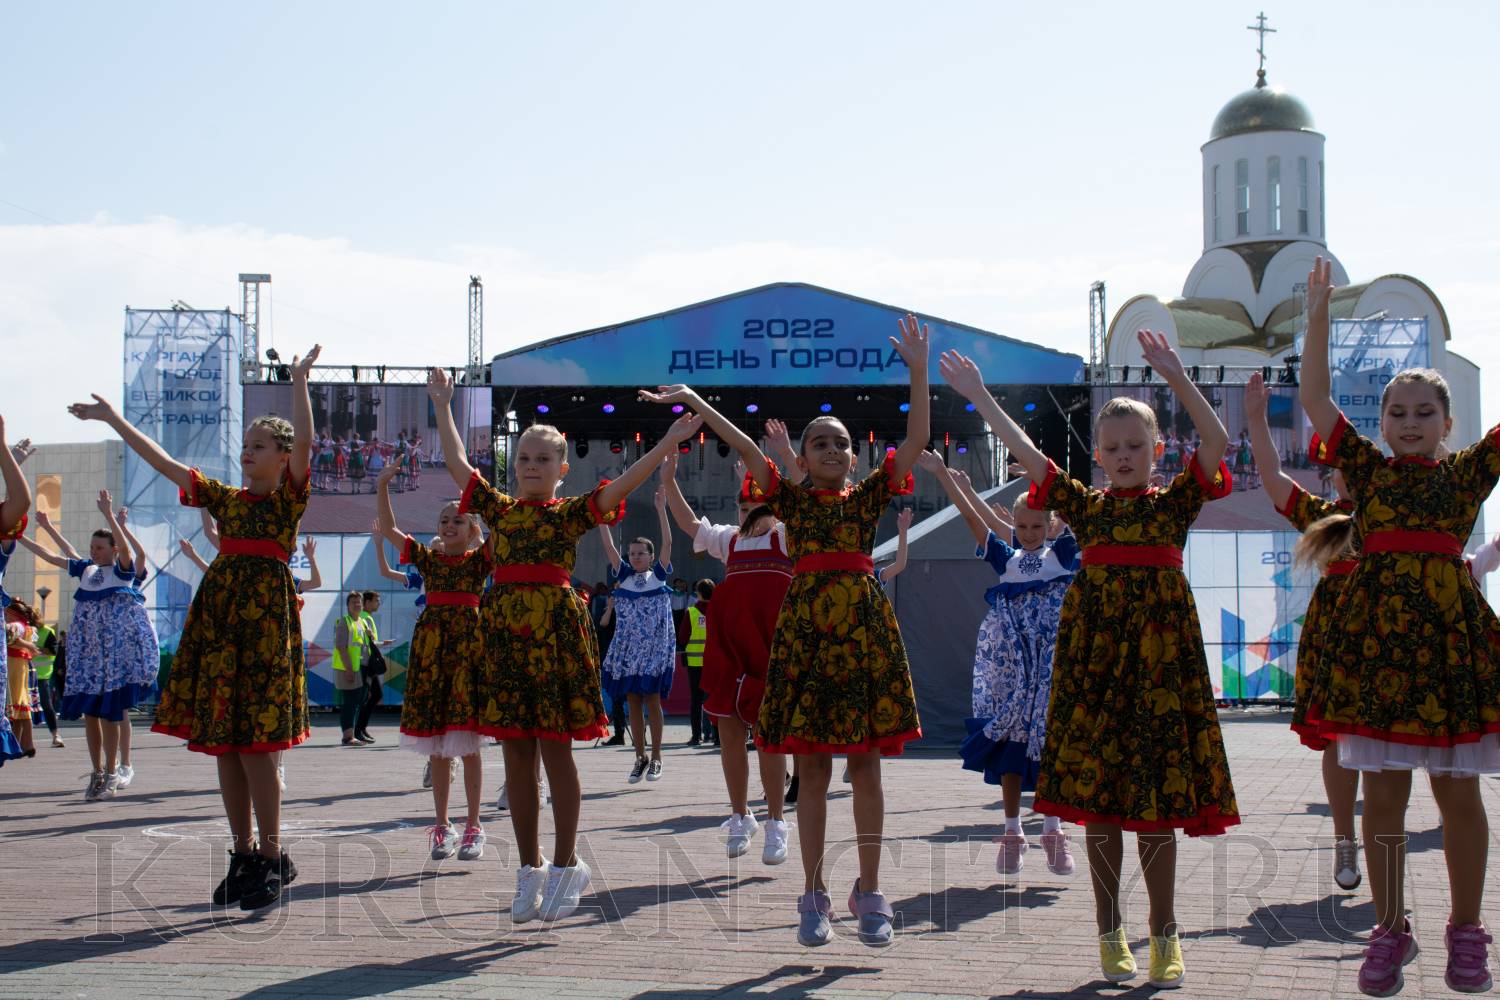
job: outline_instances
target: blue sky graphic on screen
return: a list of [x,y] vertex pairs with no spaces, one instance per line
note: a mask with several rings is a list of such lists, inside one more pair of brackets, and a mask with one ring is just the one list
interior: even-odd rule
[[[888,344],[905,309],[799,283],[780,282],[635,320],[557,338],[500,355],[493,361],[492,378],[495,385],[583,386],[588,385],[651,386],[684,382],[728,386],[890,385],[907,383],[908,369]],[[992,383],[1073,384],[1083,381],[1083,358],[923,315],[932,332],[932,357],[951,348],[972,356]]]

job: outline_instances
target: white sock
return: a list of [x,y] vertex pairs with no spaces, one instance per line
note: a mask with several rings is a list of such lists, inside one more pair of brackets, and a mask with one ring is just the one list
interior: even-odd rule
[[1059,817],[1049,815],[1044,818],[1043,834],[1059,832],[1061,825],[1061,821]]
[[1005,834],[1022,834],[1022,829],[1019,816],[1005,818]]

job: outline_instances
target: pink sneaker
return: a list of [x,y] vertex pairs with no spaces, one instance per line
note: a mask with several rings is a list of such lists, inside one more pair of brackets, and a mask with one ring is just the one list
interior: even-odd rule
[[1493,940],[1482,924],[1468,924],[1455,927],[1450,922],[1447,927],[1446,938],[1448,957],[1445,980],[1450,989],[1459,992],[1475,993],[1490,991],[1492,980],[1487,966],[1488,946]]
[[995,839],[1000,846],[996,861],[996,872],[1003,875],[1017,875],[1024,867],[1024,855],[1028,846],[1022,834],[1006,833]]
[[1075,872],[1075,863],[1070,851],[1068,837],[1060,830],[1042,834],[1041,843],[1046,856],[1048,868],[1054,875],[1069,876]]
[[1372,931],[1358,978],[1359,989],[1368,996],[1389,997],[1400,991],[1404,985],[1403,966],[1416,958],[1418,948],[1408,919],[1403,932],[1393,932],[1379,925]]

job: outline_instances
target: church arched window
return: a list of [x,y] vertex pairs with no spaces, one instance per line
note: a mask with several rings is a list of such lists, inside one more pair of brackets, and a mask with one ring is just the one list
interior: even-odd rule
[[1235,162],[1236,208],[1236,236],[1249,236],[1250,228],[1250,201],[1248,160],[1240,159]]
[[1221,238],[1219,180],[1220,166],[1216,164],[1211,167],[1211,208],[1212,230],[1212,242],[1217,243]]
[[1298,187],[1298,233],[1302,235],[1308,234],[1310,209],[1308,161],[1306,157],[1299,157],[1297,161]]
[[1280,156],[1270,156],[1267,161],[1267,188],[1268,232],[1273,233],[1280,233],[1282,228],[1281,180]]

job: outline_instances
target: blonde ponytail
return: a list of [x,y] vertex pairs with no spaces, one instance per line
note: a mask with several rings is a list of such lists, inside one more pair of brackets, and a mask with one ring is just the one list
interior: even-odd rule
[[1352,554],[1354,538],[1354,519],[1350,514],[1339,513],[1323,518],[1309,526],[1304,532],[1294,548],[1294,564],[1300,567],[1313,566],[1321,573],[1325,571],[1329,563]]

